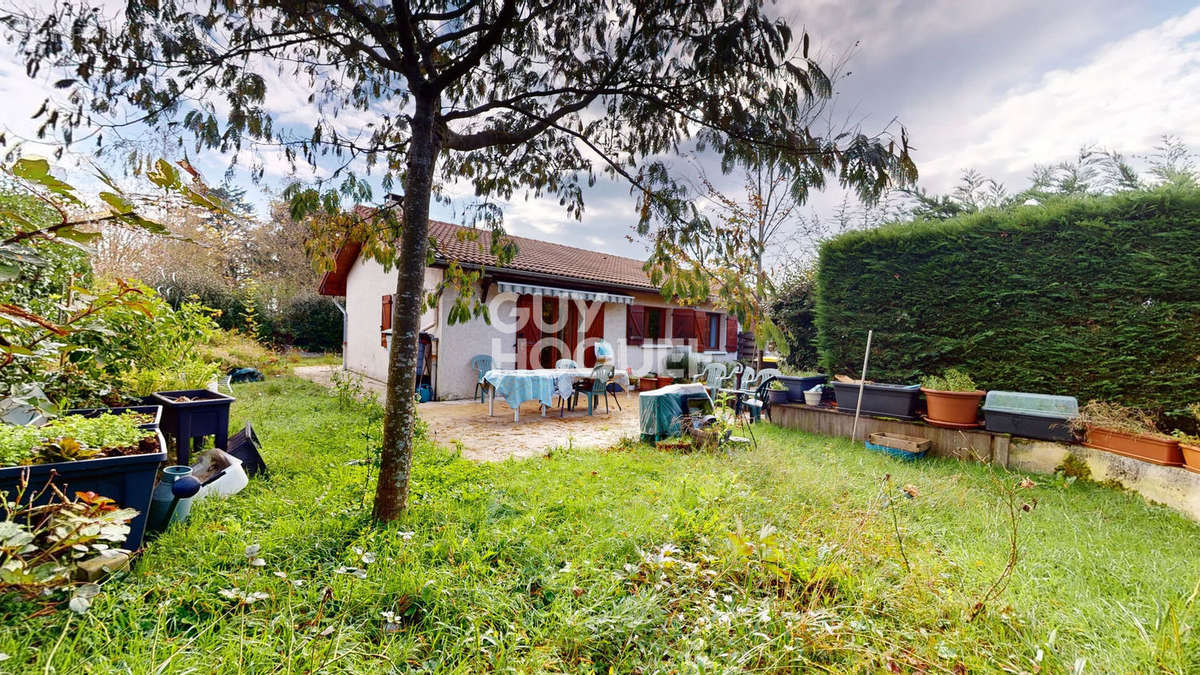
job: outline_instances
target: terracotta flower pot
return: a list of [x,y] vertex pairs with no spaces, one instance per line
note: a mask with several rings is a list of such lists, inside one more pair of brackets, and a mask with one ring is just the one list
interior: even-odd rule
[[927,417],[931,423],[941,423],[959,426],[976,426],[978,422],[978,411],[980,402],[987,392],[981,391],[964,392],[933,390],[922,387],[921,391],[926,395]]
[[1179,447],[1183,456],[1185,468],[1195,472],[1200,473],[1200,444],[1180,443]]
[[674,380],[671,376],[658,376],[657,381],[658,388],[666,387],[672,384]]
[[638,391],[651,391],[658,388],[658,380],[656,376],[654,377],[643,377],[639,379],[638,386]]
[[1111,452],[1165,466],[1179,466],[1183,464],[1183,456],[1178,441],[1169,437],[1145,434],[1136,434],[1100,427],[1087,427],[1084,446]]

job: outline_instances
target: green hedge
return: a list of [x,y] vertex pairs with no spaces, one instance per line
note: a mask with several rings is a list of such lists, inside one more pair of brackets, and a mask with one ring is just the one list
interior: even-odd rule
[[986,212],[946,221],[903,224],[838,236],[821,247],[817,294],[818,345],[822,366],[832,373],[858,373],[868,328],[875,330],[869,377],[877,381],[916,383],[921,376],[953,365],[965,368],[983,388],[1075,395],[1082,401],[1105,398],[1162,412],[1200,399],[1200,191],[1159,190]]

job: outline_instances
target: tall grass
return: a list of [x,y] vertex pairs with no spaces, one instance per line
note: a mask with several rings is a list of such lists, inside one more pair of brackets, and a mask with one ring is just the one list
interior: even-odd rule
[[[631,442],[616,449],[558,449],[549,457],[478,466],[422,440],[417,450],[411,509],[401,523],[378,527],[367,521],[368,473],[377,435],[354,400],[340,401],[313,385],[287,378],[240,389],[235,425],[252,418],[266,443],[272,476],[229,500],[198,503],[189,521],[152,542],[133,573],[110,580],[86,616],[63,611],[29,618],[37,605],[0,601],[0,668],[10,672],[345,672],[514,670],[523,672],[904,671],[1070,671],[1083,663],[1088,672],[1194,671],[1200,664],[1196,632],[1200,526],[1139,498],[1078,481],[1067,485],[1040,476],[1018,488],[1023,478],[991,467],[940,460],[904,465],[839,440],[765,428],[757,451],[672,456]],[[972,622],[969,611],[1005,568],[1010,545],[1004,495],[1013,492],[1035,508],[1018,516],[1019,562],[1006,589]],[[896,534],[900,532],[912,572],[906,571]]]

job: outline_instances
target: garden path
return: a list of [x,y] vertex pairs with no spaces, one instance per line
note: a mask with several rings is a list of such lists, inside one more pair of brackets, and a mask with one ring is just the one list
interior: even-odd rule
[[[521,407],[520,423],[513,423],[510,409],[501,402],[497,402],[494,416],[489,417],[487,405],[470,400],[419,403],[418,414],[428,425],[436,443],[449,447],[461,442],[463,457],[477,461],[501,461],[510,457],[520,458],[544,455],[551,448],[573,446],[607,447],[628,436],[635,436],[638,432],[638,400],[635,394],[619,394],[622,411],[612,405],[610,414],[599,413],[589,418],[584,405],[560,418],[557,409],[548,410],[545,417],[540,416],[536,402],[526,402]],[[332,386],[332,375],[341,369],[337,366],[300,366],[293,369],[296,376],[327,386]],[[367,378],[360,378],[364,387],[383,398],[384,383]]]

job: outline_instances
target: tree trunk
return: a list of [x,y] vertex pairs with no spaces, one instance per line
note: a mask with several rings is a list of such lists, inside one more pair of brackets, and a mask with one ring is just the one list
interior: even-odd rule
[[406,167],[400,248],[397,258],[398,280],[393,302],[392,338],[390,343],[381,462],[373,511],[374,519],[388,521],[398,518],[407,507],[412,459],[412,437],[416,416],[415,388],[417,341],[424,291],[423,287],[427,242],[429,208],[434,168],[439,147],[434,128],[435,97],[418,97],[415,103]]

